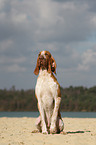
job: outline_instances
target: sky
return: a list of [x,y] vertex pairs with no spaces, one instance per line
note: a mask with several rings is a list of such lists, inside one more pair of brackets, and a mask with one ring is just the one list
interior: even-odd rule
[[36,64],[38,53],[43,50],[47,50],[51,52],[52,56],[55,58],[57,65],[57,73],[56,77],[61,86],[64,88],[71,86],[78,86],[91,87],[96,85],[96,0],[0,0],[0,89],[10,89],[14,85],[18,89],[34,89],[36,83],[37,77],[33,74]]

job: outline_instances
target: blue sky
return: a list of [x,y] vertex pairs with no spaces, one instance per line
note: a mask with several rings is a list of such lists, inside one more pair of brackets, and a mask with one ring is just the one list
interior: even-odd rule
[[38,54],[41,50],[47,50],[51,52],[56,61],[57,65],[57,77],[58,81],[63,88],[71,86],[69,85],[76,86],[80,86],[91,87],[96,85],[96,7],[95,9],[96,4],[96,0],[34,0],[0,0],[0,89],[6,88],[10,89],[12,85],[16,85],[16,89],[30,89],[35,87],[37,77],[33,74],[35,67]]

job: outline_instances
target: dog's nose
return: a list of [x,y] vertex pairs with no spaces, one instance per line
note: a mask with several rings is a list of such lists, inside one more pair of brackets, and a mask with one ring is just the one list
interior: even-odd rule
[[39,57],[40,60],[44,59],[44,58],[41,54]]

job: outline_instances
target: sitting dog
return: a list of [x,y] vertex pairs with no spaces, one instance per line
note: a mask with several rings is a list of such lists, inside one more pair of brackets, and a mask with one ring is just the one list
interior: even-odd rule
[[54,59],[49,51],[41,51],[38,56],[37,61],[36,67],[34,71],[34,74],[37,75],[39,74],[36,85],[35,90],[35,95],[38,101],[38,107],[40,114],[40,115],[37,119],[36,124],[38,131],[44,133],[42,134],[46,134],[50,133],[53,134],[62,132],[64,128],[64,124],[62,118],[61,119],[60,109],[61,95],[60,90],[60,86],[57,80],[53,74],[53,73],[56,74],[56,64],[55,59]]

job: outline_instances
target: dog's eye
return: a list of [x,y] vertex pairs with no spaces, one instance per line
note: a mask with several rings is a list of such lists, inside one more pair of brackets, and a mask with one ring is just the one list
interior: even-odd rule
[[48,54],[49,53],[45,53],[46,57]]

